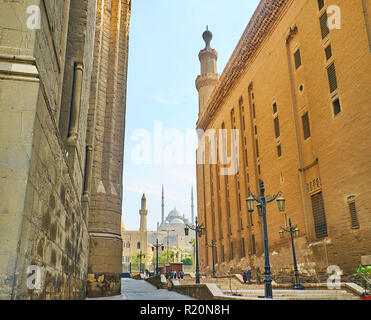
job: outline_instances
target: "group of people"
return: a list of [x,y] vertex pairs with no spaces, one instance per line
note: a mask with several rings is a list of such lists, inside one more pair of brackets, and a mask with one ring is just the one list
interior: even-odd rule
[[184,272],[182,271],[171,271],[166,274],[166,278],[179,279],[184,279]]
[[247,267],[246,273],[245,271],[242,276],[243,276],[243,280],[245,284],[248,283],[249,285],[252,284],[251,278],[252,278],[251,270],[250,267]]

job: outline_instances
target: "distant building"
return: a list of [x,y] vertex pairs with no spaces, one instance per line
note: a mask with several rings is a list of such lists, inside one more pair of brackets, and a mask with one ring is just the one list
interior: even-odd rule
[[[196,82],[199,98],[199,116],[196,128],[209,133],[205,145],[200,144],[197,152],[198,158],[205,159],[214,143],[219,149],[211,155],[219,155],[217,165],[207,160],[197,165],[197,196],[199,221],[206,225],[206,234],[200,238],[201,269],[210,270],[212,263],[212,251],[205,246],[215,239],[217,245],[216,254],[217,270],[224,272],[232,270],[245,270],[247,265],[264,267],[264,251],[262,219],[255,208],[254,214],[247,213],[246,200],[250,191],[259,195],[260,180],[264,180],[267,194],[273,194],[281,190],[286,200],[286,214],[279,213],[275,203],[267,206],[268,233],[272,271],[277,273],[292,272],[293,261],[288,233],[282,240],[280,234],[281,226],[286,226],[290,217],[301,233],[295,241],[299,267],[302,274],[312,274],[317,267],[324,272],[329,265],[337,265],[347,274],[352,274],[361,263],[371,264],[371,147],[371,127],[369,118],[371,73],[371,8],[366,1],[337,1],[335,6],[328,7],[331,2],[326,0],[308,1],[276,0],[262,0],[220,77],[216,69],[217,53],[210,45],[212,34],[207,30],[203,36],[207,46],[200,51],[201,73]],[[219,150],[227,150],[228,158],[235,149],[238,157],[231,160],[229,174],[223,171]],[[238,130],[236,143],[231,143],[231,129]],[[226,129],[228,138],[225,145],[219,129]]]
[[[146,261],[151,261],[154,257],[154,253],[152,250],[153,244],[155,244],[157,239],[164,247],[165,251],[168,247],[170,251],[176,249],[184,250],[189,254],[193,253],[193,248],[190,242],[193,237],[194,239],[194,233],[190,233],[190,235],[185,236],[185,225],[191,225],[191,222],[175,208],[169,212],[169,213],[165,220],[164,214],[165,206],[164,190],[162,187],[162,222],[158,224],[156,232],[147,230],[147,216],[148,212],[146,208],[146,198],[144,194],[141,201],[140,220],[140,230],[126,230],[122,226],[123,252],[123,267],[124,271],[127,271],[130,263],[130,259],[133,254],[142,252],[148,257]],[[193,207],[193,190],[192,188],[191,206]],[[181,256],[179,253],[176,261],[181,261]],[[164,252],[160,249],[160,255]]]

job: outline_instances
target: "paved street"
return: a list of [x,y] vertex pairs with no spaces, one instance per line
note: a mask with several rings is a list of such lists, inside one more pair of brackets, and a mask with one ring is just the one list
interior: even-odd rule
[[163,289],[158,289],[147,282],[143,280],[136,280],[126,278],[122,280],[122,295],[120,296],[102,298],[92,299],[86,299],[89,300],[196,300],[190,297],[179,294],[175,292],[170,291]]

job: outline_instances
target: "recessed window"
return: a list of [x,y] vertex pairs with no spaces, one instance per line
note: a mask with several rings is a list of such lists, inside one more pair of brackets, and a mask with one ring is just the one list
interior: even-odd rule
[[320,11],[324,6],[324,0],[318,0],[318,5]]
[[277,147],[277,153],[278,157],[281,157],[282,155],[282,150],[281,145],[280,143]]
[[322,37],[322,39],[324,39],[329,35],[330,31],[327,24],[328,20],[327,12],[325,12],[320,18],[320,25]]
[[300,94],[301,92],[302,94],[304,90],[304,86],[302,83],[299,87]]
[[356,208],[356,204],[354,200],[353,202],[349,202],[348,204],[351,220],[352,229],[353,228],[359,228],[359,224],[357,214]]
[[295,52],[294,56],[295,64],[295,68],[297,69],[301,66],[302,62],[301,61],[301,56],[300,49],[299,49]]
[[304,136],[304,140],[308,139],[311,135],[310,129],[309,116],[307,111],[302,117],[303,130]]
[[327,46],[325,50],[326,60],[329,60],[332,56],[332,48],[330,44],[329,46]]
[[274,120],[275,133],[275,137],[278,138],[280,137],[280,130],[279,123],[279,119],[277,116]]
[[331,93],[333,93],[338,87],[336,72],[335,64],[333,62],[327,69],[328,77],[330,92]]
[[273,106],[273,114],[276,114],[278,110],[277,107],[277,103],[274,103]]
[[261,167],[262,166],[258,165],[258,174],[261,175]]
[[337,98],[337,99],[333,101],[333,108],[334,116],[338,115],[341,111],[341,107],[339,98]]
[[255,120],[256,116],[255,104],[252,105],[253,109],[253,117]]
[[253,233],[252,238],[252,254],[256,254],[256,247],[255,236]]
[[318,240],[319,239],[324,238],[328,236],[326,217],[323,198],[322,196],[322,192],[321,192],[311,196],[312,208],[314,220],[315,233]]
[[256,156],[259,157],[259,146],[257,138],[256,141]]
[[257,135],[258,134],[257,127],[256,125],[255,127],[255,134]]

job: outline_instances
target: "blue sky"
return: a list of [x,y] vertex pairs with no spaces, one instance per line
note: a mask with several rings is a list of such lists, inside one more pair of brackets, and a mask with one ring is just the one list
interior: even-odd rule
[[[144,191],[147,197],[148,219],[148,228],[154,230],[157,222],[161,219],[161,185],[165,186],[165,215],[176,206],[188,219],[191,214],[191,202],[190,197],[192,184],[195,190],[195,209],[197,209],[196,200],[195,147],[186,148],[186,131],[195,129],[198,113],[198,97],[195,85],[195,80],[200,71],[198,53],[205,45],[201,36],[207,25],[214,35],[211,46],[219,52],[218,71],[221,74],[260,0],[234,0],[226,2],[225,0],[133,0],[132,11],[130,37],[127,106],[124,169],[124,188],[123,219],[126,230],[135,230],[139,228],[139,213],[141,196]],[[184,145],[177,143],[178,148],[173,155],[185,160],[175,164],[155,163],[155,153],[166,154],[175,143],[171,138],[174,129],[182,136]],[[163,137],[162,148],[155,147],[154,135],[161,128]],[[138,162],[135,157],[141,146],[146,146],[145,152],[139,154],[148,161]],[[139,133],[148,132],[146,141]]]

